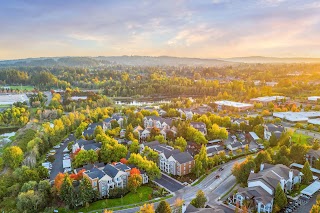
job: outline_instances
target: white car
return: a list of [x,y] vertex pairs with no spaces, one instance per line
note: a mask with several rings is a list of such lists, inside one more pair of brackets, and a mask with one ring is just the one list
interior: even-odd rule
[[57,145],[52,148],[56,149],[60,148],[60,145]]

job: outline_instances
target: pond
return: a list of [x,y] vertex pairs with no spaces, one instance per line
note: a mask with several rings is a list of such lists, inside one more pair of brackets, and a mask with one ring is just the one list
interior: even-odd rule
[[16,132],[11,132],[9,133],[5,133],[0,135],[0,148],[1,148],[7,144],[11,142],[11,138],[15,136]]

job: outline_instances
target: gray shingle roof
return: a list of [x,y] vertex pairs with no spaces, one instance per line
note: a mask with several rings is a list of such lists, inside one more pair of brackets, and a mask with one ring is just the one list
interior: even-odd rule
[[95,179],[96,178],[100,179],[105,175],[104,172],[96,168],[92,168],[91,170],[86,172],[86,173],[91,179]]
[[186,163],[192,161],[193,161],[193,157],[187,152],[179,152],[181,153],[176,153],[172,155],[173,158],[181,164]]
[[103,170],[106,174],[112,178],[114,178],[118,173],[120,171],[113,166],[109,164],[107,164],[104,168]]

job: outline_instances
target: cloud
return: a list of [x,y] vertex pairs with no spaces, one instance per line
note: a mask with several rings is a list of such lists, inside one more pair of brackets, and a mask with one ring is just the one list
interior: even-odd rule
[[257,1],[241,0],[215,0],[193,1],[184,0],[174,1],[167,0],[161,1],[103,1],[97,0],[94,4],[90,1],[78,1],[72,0],[65,2],[58,0],[50,2],[36,1],[28,2],[15,0],[1,4],[0,13],[0,26],[1,30],[0,39],[0,58],[13,58],[66,55],[118,55],[129,54],[168,55],[192,57],[226,57],[246,55],[265,55],[284,56],[296,50],[299,54],[319,56],[320,15],[318,11],[320,5],[317,1],[305,0],[307,1],[297,0],[288,1],[280,0],[261,0]]

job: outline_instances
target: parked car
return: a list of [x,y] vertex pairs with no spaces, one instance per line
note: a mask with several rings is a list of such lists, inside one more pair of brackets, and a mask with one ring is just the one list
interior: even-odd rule
[[60,145],[57,145],[52,148],[56,149],[60,148]]

